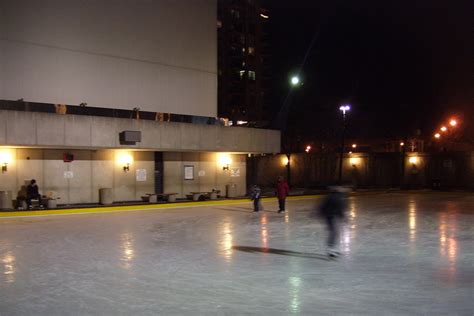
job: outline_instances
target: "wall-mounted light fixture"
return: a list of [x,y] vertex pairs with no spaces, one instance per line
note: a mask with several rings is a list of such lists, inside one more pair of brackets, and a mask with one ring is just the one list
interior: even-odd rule
[[126,172],[130,171],[130,166],[133,162],[133,156],[128,153],[119,153],[118,156],[118,161],[121,166],[123,166],[123,171]]
[[218,162],[222,167],[222,168],[224,171],[229,170],[230,166],[230,165],[232,162],[232,160],[230,154],[222,153],[218,155]]
[[413,156],[409,158],[409,163],[413,164],[411,165],[416,165],[418,162],[418,158],[419,157]]
[[284,155],[286,156],[282,156],[281,162],[283,166],[288,166],[288,165],[290,161],[288,157],[289,156]]
[[9,165],[12,161],[12,157],[11,153],[4,151],[5,152],[0,152],[0,161],[2,173],[4,173],[8,171],[8,163]]
[[354,167],[357,167],[360,163],[360,158],[358,157],[351,157],[349,160],[350,165]]

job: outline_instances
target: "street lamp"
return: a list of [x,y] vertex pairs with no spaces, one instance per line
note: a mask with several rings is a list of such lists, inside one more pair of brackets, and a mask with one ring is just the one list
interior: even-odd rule
[[345,141],[346,121],[346,112],[350,111],[351,107],[351,106],[347,104],[339,106],[339,110],[342,112],[343,116],[343,126],[341,144],[340,158],[339,165],[339,181],[338,179],[339,184],[342,184],[342,176],[343,158]]
[[454,127],[455,126],[457,125],[457,121],[455,119],[451,119],[449,123],[450,125]]
[[292,76],[290,81],[292,86],[295,86],[299,84],[300,82],[300,81],[299,77],[295,75],[296,76]]

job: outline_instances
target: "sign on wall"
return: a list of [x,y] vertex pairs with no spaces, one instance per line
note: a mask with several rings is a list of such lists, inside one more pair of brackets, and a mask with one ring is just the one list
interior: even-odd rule
[[194,180],[194,166],[190,165],[186,165],[188,166],[184,166],[184,180]]
[[75,176],[74,175],[73,171],[64,171],[64,178],[67,179],[71,179]]
[[147,174],[146,169],[137,169],[136,172],[136,181],[141,182],[143,182],[147,180]]
[[230,176],[233,177],[240,177],[240,168],[230,168]]
[[198,173],[199,178],[200,177],[204,177],[206,173],[205,172],[204,170],[200,170]]

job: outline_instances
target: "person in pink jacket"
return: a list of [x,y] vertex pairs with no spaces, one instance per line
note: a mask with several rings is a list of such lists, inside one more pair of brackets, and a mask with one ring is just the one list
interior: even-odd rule
[[289,193],[289,188],[288,184],[281,175],[280,177],[279,175],[277,183],[276,192],[278,198],[279,204],[279,209],[278,213],[286,212],[285,211],[285,202],[286,198]]

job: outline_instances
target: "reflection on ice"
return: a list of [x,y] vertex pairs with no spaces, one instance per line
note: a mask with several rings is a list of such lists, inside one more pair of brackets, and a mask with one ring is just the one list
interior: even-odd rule
[[300,277],[296,276],[291,276],[293,277],[289,277],[288,281],[290,286],[289,288],[290,300],[289,309],[291,313],[298,314],[300,313],[300,307],[301,303],[300,296],[300,290],[302,281]]
[[232,232],[232,226],[230,222],[226,221],[221,225],[220,234],[219,233],[220,237],[219,243],[220,247],[220,253],[224,257],[225,261],[230,262],[232,258],[232,243],[233,239]]
[[349,199],[348,208],[348,220],[347,224],[343,224],[342,229],[341,243],[342,251],[346,254],[350,254],[351,250],[351,242],[355,239],[357,226],[356,221],[357,215],[357,211],[356,204],[354,199]]
[[133,258],[134,260],[135,254],[133,246],[133,238],[132,234],[127,232],[128,233],[123,233],[121,236],[122,246],[121,244],[122,251],[122,255],[121,259],[123,262],[123,267],[127,269],[130,269],[132,265],[131,266]]
[[447,278],[450,283],[453,282],[456,275],[456,265],[458,250],[458,243],[456,238],[457,228],[457,213],[452,209],[448,209],[448,212],[444,212],[440,214],[439,223],[439,249],[441,257],[448,260]]
[[409,232],[409,237],[412,248],[414,247],[416,239],[416,234],[417,224],[416,220],[417,212],[417,208],[416,201],[410,199],[408,207],[409,212],[408,212]]
[[269,247],[268,246],[268,234],[267,225],[268,221],[267,214],[263,214],[260,221],[261,223],[261,246],[265,248]]
[[4,270],[5,280],[6,283],[13,283],[15,280],[15,256],[14,256],[12,251],[7,251],[9,252],[6,252],[2,259],[2,262],[4,266]]

